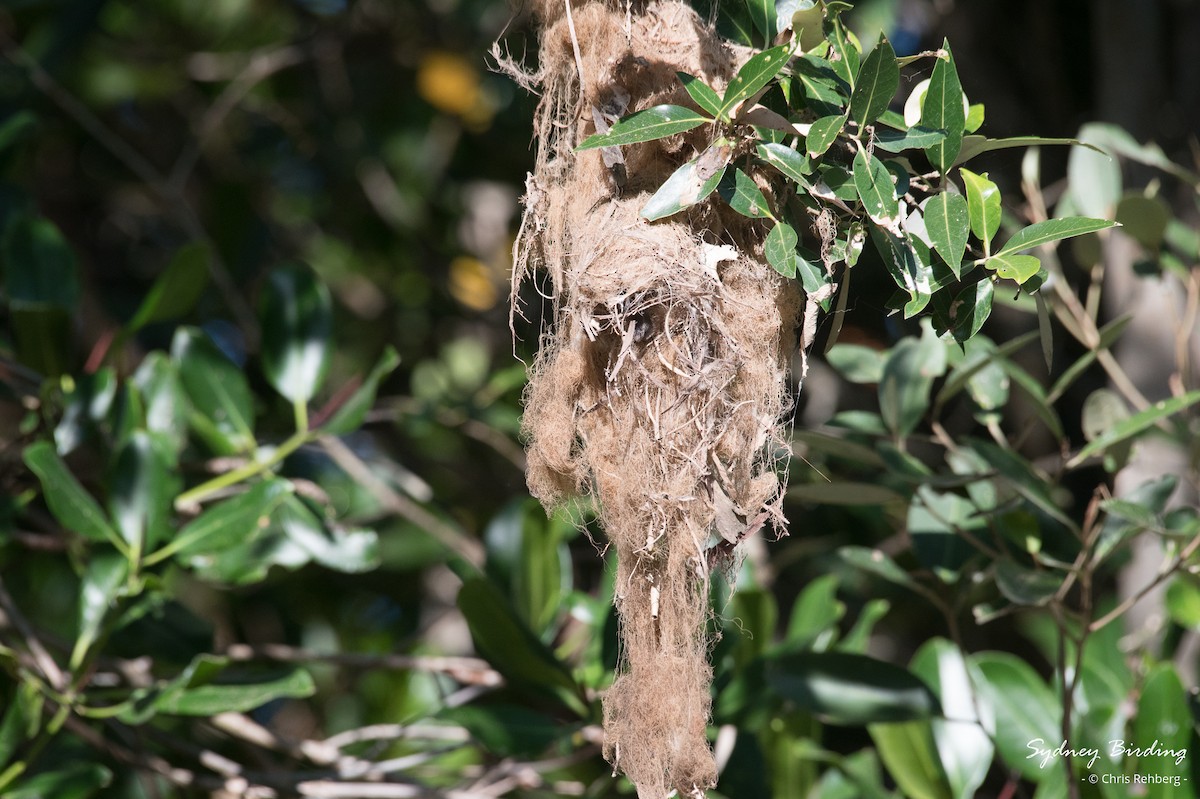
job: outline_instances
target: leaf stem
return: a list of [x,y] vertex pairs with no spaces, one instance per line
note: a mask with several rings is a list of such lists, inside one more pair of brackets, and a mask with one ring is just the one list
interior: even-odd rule
[[[307,430],[298,430],[263,460],[256,459],[242,466],[217,476],[182,493],[175,500],[176,507],[195,505],[223,489],[266,471],[279,463],[303,445],[309,442],[311,437]],[[150,565],[151,558],[157,558],[158,552],[145,559],[145,564]]]

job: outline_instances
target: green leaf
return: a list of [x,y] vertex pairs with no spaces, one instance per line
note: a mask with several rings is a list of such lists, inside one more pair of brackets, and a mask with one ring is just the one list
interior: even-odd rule
[[931,129],[944,129],[947,133],[946,138],[924,150],[932,163],[944,175],[954,163],[962,144],[965,122],[961,85],[948,41],[944,41],[942,48],[946,54],[945,59],[939,58],[936,63],[922,104],[921,123]]
[[959,291],[950,304],[949,312],[950,330],[955,340],[961,343],[970,339],[977,334],[991,314],[994,291],[994,284],[990,279],[984,279]]
[[753,179],[735,166],[731,171],[727,170],[717,189],[718,193],[736,212],[750,218],[774,218],[766,199]]
[[1080,143],[1094,146],[1075,146],[1071,148],[1067,168],[1068,194],[1076,211],[1091,217],[1111,218],[1114,214],[1122,192],[1122,185],[1120,164],[1107,153],[1094,147],[1105,143],[1105,124],[1088,123],[1079,130],[1078,139]]
[[1063,576],[1046,570],[1033,570],[1018,564],[1012,558],[1004,557],[995,563],[997,585],[1001,592],[1009,601],[1021,606],[1042,606],[1057,593],[1063,582]]
[[762,36],[762,41],[769,43],[775,39],[776,33],[776,6],[774,0],[744,0],[749,11],[750,17],[755,27]]
[[766,660],[766,682],[775,693],[829,724],[859,725],[876,722],[902,721],[927,718],[940,712],[936,698],[920,680],[901,667],[863,655],[839,652],[804,652],[779,655]]
[[4,799],[87,799],[112,783],[112,771],[103,765],[88,763],[74,763],[40,773],[22,780],[19,786],[5,791]]
[[257,530],[266,526],[275,509],[292,490],[292,486],[285,480],[272,478],[255,484],[245,492],[222,500],[210,506],[194,519],[184,525],[169,543],[146,560],[152,564],[171,556],[188,557],[221,551],[249,538]]
[[1176,574],[1168,586],[1165,599],[1165,603],[1172,621],[1188,630],[1200,630],[1200,587],[1195,582],[1195,578],[1186,574]]
[[928,408],[930,391],[934,379],[944,374],[946,366],[945,347],[933,332],[927,321],[923,322],[924,332],[920,338],[904,337],[892,350],[885,363],[879,386],[880,412],[890,431],[899,436],[906,436],[914,430]]
[[911,299],[904,307],[905,318],[909,318],[922,310],[928,302],[932,294],[932,282],[933,276],[931,264],[923,262],[910,239],[899,237],[879,226],[873,224],[870,228],[871,237],[876,249],[880,254],[893,279],[900,288],[908,293]]
[[520,618],[540,637],[544,638],[556,628],[555,622],[562,610],[563,597],[570,592],[571,577],[569,557],[563,550],[565,531],[561,521],[547,517],[540,504],[529,498],[513,500],[489,522],[484,532],[484,540],[487,551],[486,572],[511,600]]
[[864,149],[860,149],[855,156],[853,164],[853,180],[864,209],[873,221],[886,227],[892,224],[898,215],[899,210],[891,174],[881,160],[868,155]]
[[[969,105],[967,115],[965,121],[965,132],[969,133],[973,133],[981,127],[985,119],[985,106],[979,103]],[[961,149],[960,151],[960,160],[961,158]]]
[[[701,154],[677,169],[664,183],[647,202],[640,212],[641,216],[650,221],[655,221],[672,215],[706,199],[721,183],[726,173],[725,164],[721,164],[714,170],[707,170],[701,162],[705,158],[705,154]],[[728,150],[725,156],[727,164]]]
[[1130,416],[1129,409],[1121,395],[1111,389],[1101,388],[1089,394],[1084,403],[1081,418],[1081,428],[1086,441],[1093,441]]
[[181,317],[188,313],[200,298],[208,283],[210,254],[206,244],[195,242],[182,247],[175,255],[164,271],[156,280],[127,326],[128,332],[132,333],[151,323]]
[[[852,92],[859,69],[860,59],[860,51],[850,33],[841,19],[835,16],[833,20],[832,31],[828,37],[831,49],[829,57],[829,62],[833,70]],[[827,10],[831,4],[826,2]]]
[[144,405],[144,424],[148,431],[161,437],[172,444],[176,452],[185,444],[187,429],[187,402],[179,375],[175,366],[162,351],[156,350],[147,355],[132,377],[132,381],[139,391]]
[[479,653],[511,682],[544,696],[548,689],[570,709],[583,716],[587,711],[585,703],[581,700],[578,686],[568,670],[514,613],[508,600],[486,578],[474,577],[466,580],[459,592],[458,605],[466,620]]
[[1045,220],[1031,225],[1017,232],[1007,241],[997,254],[1013,253],[1033,248],[1047,243],[1061,240],[1117,226],[1116,222],[1106,220],[1081,217],[1072,217],[1068,218]]
[[378,536],[374,531],[365,529],[346,530],[336,527],[328,527],[294,494],[285,494],[277,509],[272,512],[272,522],[280,527],[288,540],[321,566],[345,573],[359,573],[368,571],[378,566],[380,558]]
[[618,121],[606,133],[589,136],[575,150],[580,151],[602,147],[626,145],[654,140],[690,130],[712,120],[690,109],[675,105],[663,104],[633,114]]
[[123,555],[111,550],[91,553],[80,583],[78,630],[71,659],[72,667],[80,666],[87,651],[101,636],[105,619],[114,608],[128,572],[129,562]]
[[346,401],[337,407],[327,420],[320,424],[321,429],[327,433],[335,435],[344,435],[359,429],[368,412],[374,404],[380,382],[400,364],[400,357],[392,346],[388,345],[372,370]]
[[1194,790],[1188,783],[1191,767],[1188,756],[1193,733],[1193,724],[1188,705],[1188,695],[1174,667],[1168,662],[1160,662],[1152,665],[1141,691],[1131,739],[1126,748],[1151,748],[1145,741],[1156,742],[1157,748],[1172,753],[1167,755],[1145,754],[1138,759],[1126,754],[1124,767],[1136,774],[1152,774],[1165,779],[1160,782],[1145,784],[1144,796],[1150,799],[1186,799],[1195,795]]
[[892,47],[885,37],[881,36],[877,45],[865,58],[858,73],[851,99],[849,110],[850,117],[863,126],[873,123],[887,108],[898,88],[900,75],[895,53]]
[[995,139],[989,139],[983,136],[971,135],[964,137],[960,151],[954,161],[954,165],[959,165],[983,153],[999,150],[1022,147],[1034,147],[1046,145],[1076,145],[1080,143],[1075,139],[1067,138],[1045,138],[1033,136],[1024,136]]
[[5,291],[11,308],[21,310],[37,310],[58,309],[72,313],[78,304],[80,290],[76,257],[70,246],[59,230],[51,221],[39,216],[22,215],[8,222],[0,248],[3,257]]
[[931,725],[926,721],[912,721],[904,724],[872,724],[867,728],[884,764],[906,797],[913,799],[954,799],[946,775],[938,755]]
[[268,380],[281,395],[293,403],[305,403],[316,393],[324,379],[329,363],[329,343],[332,331],[332,309],[328,290],[308,268],[289,265],[272,270],[265,285],[261,308],[263,369]]
[[118,452],[113,468],[113,475],[109,493],[109,509],[119,532],[134,553],[142,553],[155,546],[169,535],[172,503],[179,489],[180,480],[173,453],[168,453],[164,444],[145,431],[135,431]]
[[896,153],[912,149],[925,149],[938,144],[947,138],[946,130],[940,129],[934,129],[918,125],[903,131],[897,131],[884,129],[876,131],[874,140],[876,149]]
[[809,183],[806,176],[812,169],[811,165],[806,157],[795,150],[782,144],[776,143],[762,143],[757,146],[757,153],[759,158],[774,167],[786,177],[797,183],[800,187],[807,187]]
[[1029,664],[1015,655],[999,652],[985,652],[973,655],[970,659],[981,696],[993,709],[996,717],[995,741],[1005,764],[1026,778],[1038,782],[1045,776],[1040,759],[1031,755],[1033,745],[1051,750],[1061,742],[1060,701]]
[[826,352],[826,360],[837,372],[850,382],[862,384],[872,384],[881,382],[886,355],[868,346],[839,343]]
[[50,511],[65,529],[89,539],[99,541],[120,541],[120,537],[97,501],[83,487],[70,471],[49,442],[41,441],[29,446],[23,453],[24,462],[39,479]]
[[845,614],[845,605],[837,600],[838,576],[830,574],[819,577],[807,585],[797,598],[793,606],[784,640],[788,646],[797,649],[810,649],[821,639],[825,639],[826,646],[836,636],[838,623]]
[[485,705],[473,704],[445,709],[437,714],[437,718],[462,726],[493,755],[500,757],[535,758],[563,735],[566,731],[558,719],[519,705],[498,703]]
[[989,180],[987,173],[978,175],[968,170],[960,168],[960,173],[964,180],[966,188],[969,218],[972,232],[983,242],[985,251],[990,253],[990,242],[999,227],[1001,216],[1001,197],[997,185]]
[[253,431],[253,397],[243,371],[218,350],[205,334],[193,328],[180,328],[174,336],[171,353],[194,411],[189,418],[192,425],[211,447],[220,454],[238,454],[252,451],[256,443]]
[[1116,211],[1116,221],[1123,226],[1123,232],[1133,238],[1145,248],[1153,252],[1160,249],[1165,239],[1168,226],[1171,220],[1171,211],[1167,203],[1157,196],[1151,197],[1140,194],[1127,194],[1121,199]]
[[913,553],[921,564],[932,570],[944,581],[949,583],[956,581],[975,551],[962,534],[969,532],[977,538],[986,534],[987,520],[976,513],[976,509],[972,502],[956,494],[936,492],[927,486],[921,486],[907,512],[906,525],[912,544]]
[[945,718],[931,720],[939,760],[945,773],[951,796],[967,799],[976,795],[988,772],[993,759],[994,747],[987,731],[994,726],[992,709],[981,702],[971,681],[966,662],[959,647],[943,638],[932,638],[920,647],[909,668],[925,681],[939,699]]
[[702,110],[715,117],[720,114],[721,104],[721,97],[717,92],[700,79],[685,72],[677,71],[676,75],[690,96]]
[[[783,45],[759,52],[747,60],[727,87],[721,105],[720,112],[721,116],[728,116],[737,105],[756,94],[782,69],[790,58],[791,45]],[[774,15],[774,7],[772,3],[770,15]]]
[[[790,16],[789,24],[800,44],[801,51],[806,52],[813,49],[824,42],[823,24],[825,10],[823,2],[815,2],[811,0],[797,0],[797,2],[776,4],[777,10],[784,12],[788,9],[794,8]],[[782,13],[777,23],[782,21]]]
[[901,568],[885,553],[880,550],[856,546],[839,547],[837,554],[839,558],[850,565],[895,584],[913,590],[917,590],[916,584],[910,575]]
[[967,200],[960,194],[943,191],[930,198],[924,209],[924,219],[932,246],[959,279],[962,259],[965,252],[969,233],[969,213]]
[[1184,395],[1157,402],[1150,407],[1124,420],[1110,428],[1087,445],[1066,463],[1067,468],[1075,468],[1090,457],[1139,434],[1156,424],[1160,421],[1189,408],[1200,400],[1200,391],[1194,391]]
[[718,10],[717,27],[723,37],[748,47],[755,46],[754,26],[745,3],[738,2],[736,3],[721,3]]
[[842,130],[847,118],[841,114],[819,118],[811,124],[809,132],[805,140],[807,154],[813,158],[818,157],[826,152]]
[[1000,278],[1013,280],[1020,285],[1036,275],[1041,268],[1040,260],[1036,256],[1024,255],[1005,254],[994,256],[985,261],[985,267],[994,270]]
[[309,673],[301,668],[293,668],[273,680],[240,684],[208,683],[166,695],[157,704],[158,711],[166,714],[189,716],[211,716],[226,712],[248,712],[280,698],[304,698],[314,695],[316,687]]
[[768,261],[776,271],[788,278],[795,277],[797,268],[797,257],[796,248],[798,244],[798,237],[794,229],[785,222],[779,221],[771,230],[764,243],[764,251]]

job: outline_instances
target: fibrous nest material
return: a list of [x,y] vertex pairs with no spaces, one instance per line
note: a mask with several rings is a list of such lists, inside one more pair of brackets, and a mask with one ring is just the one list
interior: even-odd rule
[[579,141],[623,115],[662,103],[692,105],[675,72],[686,71],[721,89],[741,60],[687,4],[662,0],[639,6],[547,0],[541,9],[539,70],[523,77],[543,94],[535,124],[540,153],[528,183],[514,271],[514,308],[522,280],[544,271],[554,314],[531,372],[524,417],[530,489],[549,509],[588,494],[596,499],[600,521],[619,558],[616,597],[623,651],[617,678],[604,697],[605,756],[635,783],[640,797],[699,796],[716,783],[717,769],[707,741],[711,676],[706,635],[710,571],[732,563],[735,544],[761,527],[784,530],[778,470],[784,449],[779,424],[788,404],[785,375],[799,298],[762,258],[763,225],[705,203],[671,219],[649,224],[638,211],[672,171],[709,145],[707,128],[630,147],[574,152]]

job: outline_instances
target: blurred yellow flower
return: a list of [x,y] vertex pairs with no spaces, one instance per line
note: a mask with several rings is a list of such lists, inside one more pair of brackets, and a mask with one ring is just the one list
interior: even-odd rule
[[484,89],[480,72],[468,60],[457,54],[443,51],[430,51],[423,56],[418,67],[417,78],[417,89],[420,96],[431,105],[443,112],[459,117],[471,128],[487,127],[494,113],[494,105]]
[[479,259],[467,256],[459,256],[452,261],[449,268],[449,291],[456,300],[473,310],[484,311],[493,307],[498,299],[498,290],[489,268]]

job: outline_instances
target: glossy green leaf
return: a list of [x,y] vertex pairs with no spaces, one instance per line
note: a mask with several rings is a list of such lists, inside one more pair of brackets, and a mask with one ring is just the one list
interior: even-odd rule
[[152,564],[170,556],[188,557],[221,551],[251,537],[256,530],[265,527],[275,509],[291,491],[291,486],[286,480],[270,479],[257,483],[243,493],[222,500],[205,509],[201,514],[183,526],[171,541],[148,559]]
[[789,618],[785,639],[788,646],[797,649],[811,649],[822,638],[827,645],[836,636],[838,624],[845,613],[845,605],[836,596],[839,581],[837,574],[818,577],[808,584],[796,599]]
[[994,270],[1000,278],[1014,280],[1017,284],[1022,284],[1034,277],[1041,268],[1041,262],[1037,257],[1028,255],[1005,254],[991,257],[984,264],[986,268]]
[[[832,29],[828,36],[831,50],[829,57],[829,62],[833,70],[852,92],[860,66],[860,51],[853,36],[841,19],[834,15]],[[826,2],[827,10],[831,4]]]
[[939,758],[931,726],[928,721],[911,721],[903,724],[871,724],[868,730],[884,764],[906,797],[913,799],[954,799],[945,771]]
[[933,248],[951,269],[957,278],[961,278],[960,269],[970,230],[970,220],[967,200],[960,194],[943,191],[931,197],[924,207],[924,220]]
[[192,425],[211,447],[221,454],[236,454],[252,451],[256,443],[253,431],[253,397],[243,371],[218,350],[205,334],[193,328],[180,328],[175,334],[171,351],[193,411],[189,418]]
[[510,681],[529,689],[535,689],[544,696],[548,689],[569,708],[581,714],[587,711],[579,695],[579,688],[568,670],[514,613],[508,600],[485,578],[475,577],[466,580],[459,592],[458,605],[466,620],[479,653]]
[[[1146,530],[1148,526],[1143,514],[1156,518],[1163,512],[1178,483],[1176,475],[1167,475],[1160,478],[1145,481],[1118,499],[1102,503],[1107,515],[1097,537],[1093,555],[1097,562],[1103,561],[1127,541]],[[1137,509],[1138,513],[1120,513],[1116,503]]]
[[945,719],[932,719],[931,724],[939,760],[945,773],[951,796],[957,799],[970,799],[976,795],[992,764],[994,747],[988,732],[994,727],[994,717],[991,707],[982,702],[971,680],[965,659],[960,648],[946,639],[932,638],[920,647],[909,668],[925,682],[939,699]]
[[863,60],[856,79],[850,103],[849,116],[861,126],[870,125],[885,111],[899,87],[900,74],[894,50],[885,37],[881,36],[876,46]]
[[174,715],[207,717],[226,712],[248,712],[276,700],[286,698],[305,698],[314,694],[317,688],[308,672],[300,668],[294,668],[273,679],[259,682],[235,683],[208,683],[189,688],[163,697],[157,705],[159,712]]
[[706,171],[701,163],[704,153],[677,169],[664,183],[647,202],[640,211],[640,215],[649,221],[653,221],[673,215],[707,198],[721,183],[726,173],[725,164],[712,171]]
[[688,131],[712,120],[690,109],[675,105],[663,104],[630,115],[613,124],[607,133],[593,135],[584,140],[576,149],[580,151],[602,147],[626,145],[655,140]]
[[50,511],[65,529],[89,539],[99,541],[120,541],[119,535],[94,497],[86,491],[48,442],[42,441],[29,446],[23,453],[23,459],[29,468],[39,479]]
[[[789,24],[799,41],[801,51],[806,52],[815,48],[824,41],[823,24],[825,11],[823,2],[813,2],[813,0],[799,0],[793,3],[776,3],[776,9],[786,13],[786,8],[794,8],[790,15]],[[784,18],[781,13],[780,22]]]
[[976,538],[987,535],[987,519],[977,513],[973,503],[955,493],[934,491],[927,486],[921,486],[907,512],[906,527],[912,542],[913,553],[922,565],[932,570],[945,582],[955,582],[976,551],[964,535],[969,533]]
[[794,229],[787,222],[778,221],[768,235],[764,243],[764,251],[768,261],[776,271],[788,278],[795,277],[797,268],[797,257],[796,248],[798,244],[798,237]]
[[876,722],[901,721],[927,718],[940,712],[937,700],[921,681],[905,669],[867,656],[840,652],[805,652],[780,655],[767,660],[766,681],[776,694],[830,724],[858,725]]
[[974,133],[982,126],[985,119],[985,107],[982,103],[969,104],[967,115],[964,123],[965,133]]
[[172,503],[179,489],[180,482],[173,452],[169,452],[163,443],[144,431],[135,431],[117,453],[109,493],[109,508],[119,533],[134,553],[143,553],[170,535]]
[[997,254],[1013,253],[1029,249],[1049,243],[1113,227],[1119,223],[1107,220],[1078,217],[1045,220],[1031,225],[1017,232],[1002,247]]
[[[724,116],[731,114],[736,106],[756,94],[767,85],[770,80],[776,76],[789,60],[791,49],[791,45],[781,45],[755,54],[741,67],[726,89],[719,112]],[[773,3],[771,9],[771,16],[775,15]]]
[[813,158],[819,157],[827,151],[842,130],[847,118],[841,115],[833,115],[817,119],[811,124],[809,132],[805,140],[807,154]]
[[925,149],[933,146],[943,141],[947,136],[946,131],[942,129],[934,129],[918,125],[903,131],[884,129],[877,129],[874,139],[875,149],[893,153],[900,153],[906,150]]
[[177,452],[185,442],[187,431],[187,401],[177,368],[162,351],[157,350],[148,354],[132,376],[132,381],[139,391],[143,403],[144,423],[146,429],[172,443]]
[[995,286],[991,280],[984,279],[959,291],[950,304],[949,313],[950,330],[955,340],[961,343],[975,336],[989,317],[991,312]]
[[962,89],[948,41],[944,41],[942,47],[947,57],[937,59],[922,105],[921,123],[930,129],[947,131],[946,139],[925,149],[932,164],[944,174],[954,164],[962,144],[966,116],[963,108]]
[[757,146],[758,157],[775,168],[786,177],[797,183],[801,187],[807,186],[809,182],[806,176],[811,172],[812,168],[810,163],[804,155],[785,145],[777,143],[762,143]]
[[718,8],[717,27],[723,37],[747,47],[752,47],[756,45],[755,29],[745,3],[721,3]]
[[853,166],[853,180],[864,209],[871,219],[881,225],[888,226],[894,223],[899,211],[895,190],[891,174],[881,160],[870,156],[861,148],[855,155]]
[[1041,606],[1050,600],[1057,592],[1061,586],[1065,575],[1046,570],[1035,570],[1019,564],[1011,558],[1005,557],[996,561],[995,570],[997,585],[1001,592],[1010,602],[1025,606]]
[[346,400],[338,406],[328,419],[319,425],[324,432],[336,435],[343,435],[358,429],[362,424],[368,412],[374,404],[380,383],[387,376],[396,369],[400,362],[400,357],[394,348],[388,345],[379,360],[368,375]]
[[309,269],[297,266],[284,266],[272,270],[268,276],[262,299],[261,315],[262,331],[262,362],[267,379],[282,396],[294,403],[307,403],[321,386],[328,368],[332,320],[331,300],[327,288]]
[[727,170],[717,188],[719,194],[733,210],[749,218],[774,218],[766,199],[753,179],[740,169],[735,167],[731,170]]
[[690,96],[702,110],[713,116],[719,116],[721,107],[721,97],[716,91],[700,79],[685,72],[677,71],[676,75]]
[[933,272],[930,264],[922,260],[913,243],[908,237],[902,238],[876,225],[870,225],[870,232],[872,240],[893,279],[900,288],[909,294],[910,300],[904,307],[905,318],[909,318],[918,313],[927,305],[932,294],[932,286]]
[[359,573],[368,571],[378,566],[380,560],[378,535],[371,529],[345,529],[324,524],[294,493],[282,496],[280,504],[271,514],[271,521],[280,527],[287,539],[315,562],[327,568],[346,573]]
[[129,563],[125,557],[112,550],[92,552],[80,583],[78,630],[71,659],[72,667],[78,667],[88,650],[101,636],[106,618],[115,607],[117,598],[128,573]]
[[562,521],[553,517],[547,518],[546,513],[536,501],[527,498],[511,502],[489,522],[484,532],[484,541],[488,555],[486,572],[510,599],[520,618],[540,637],[551,634],[562,608],[563,597],[570,592],[571,578],[569,558],[563,547],[566,530]]
[[1045,776],[1040,759],[1032,756],[1031,746],[1053,750],[1061,741],[1061,703],[1029,663],[1012,654],[1000,652],[984,652],[969,657],[973,673],[978,676],[978,690],[995,712],[995,738],[997,747],[1006,765],[1030,780],[1039,781]]
[[192,309],[203,293],[208,283],[210,254],[207,246],[199,242],[194,242],[183,247],[177,252],[161,275],[156,280],[126,327],[129,332],[137,331],[149,323],[182,317]]
[[774,0],[744,0],[752,22],[764,42],[772,42],[776,35],[776,5]]
[[971,232],[983,242],[985,251],[989,251],[990,241],[998,230],[1001,218],[1001,197],[997,185],[989,180],[987,173],[979,175],[965,169],[959,169],[960,173],[965,183]]
[[112,782],[112,771],[105,766],[94,763],[70,763],[21,780],[19,786],[5,790],[5,799],[85,799],[95,796]]
[[900,586],[914,590],[916,584],[910,575],[897,565],[893,559],[881,550],[855,546],[847,546],[838,549],[838,557],[848,564]]
[[1066,464],[1068,468],[1074,468],[1089,458],[1119,443],[1138,435],[1161,421],[1185,410],[1200,401],[1200,391],[1193,391],[1182,396],[1160,401],[1111,427],[1088,444]]

